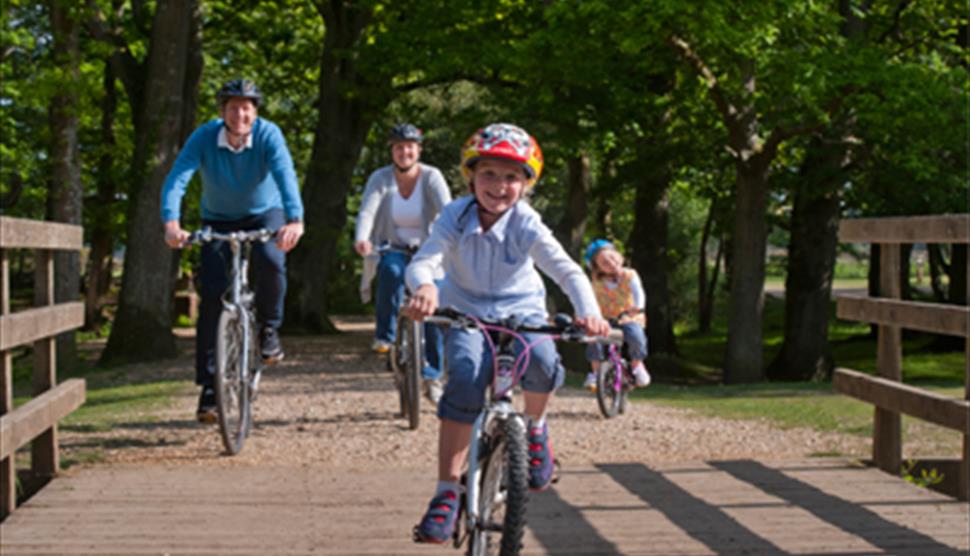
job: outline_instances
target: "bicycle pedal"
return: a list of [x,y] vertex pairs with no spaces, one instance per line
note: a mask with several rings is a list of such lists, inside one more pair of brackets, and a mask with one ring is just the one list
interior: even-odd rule
[[553,461],[554,470],[549,484],[557,484],[561,477],[561,464],[558,458],[554,458]]

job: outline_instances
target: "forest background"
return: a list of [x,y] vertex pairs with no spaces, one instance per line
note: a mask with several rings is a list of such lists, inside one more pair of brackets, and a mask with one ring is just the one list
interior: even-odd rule
[[[213,93],[229,78],[255,79],[267,99],[259,114],[280,124],[293,154],[306,208],[307,235],[289,258],[288,332],[334,332],[330,315],[368,311],[357,294],[361,260],[351,250],[353,221],[364,181],[372,170],[389,162],[385,133],[395,123],[409,121],[426,131],[422,160],[443,170],[455,196],[466,192],[457,167],[460,145],[476,128],[493,121],[515,122],[538,137],[547,167],[531,201],[577,261],[590,238],[607,237],[620,244],[643,279],[647,294],[651,353],[686,360],[678,344],[709,331],[717,317],[727,324],[722,352],[718,352],[717,377],[725,383],[825,379],[833,369],[831,292],[836,276],[866,279],[858,284],[877,294],[878,247],[838,244],[838,221],[850,217],[968,212],[968,5],[957,0],[899,1],[569,1],[313,1],[105,0],[35,2],[4,0],[0,44],[0,206],[4,215],[82,224],[86,248],[82,256],[58,256],[58,301],[84,296],[87,330],[109,335],[102,365],[174,357],[174,293],[194,258],[164,246],[158,208],[161,183],[189,132],[218,114]],[[966,305],[967,245],[916,245],[903,249],[903,295]],[[765,278],[784,295],[780,342],[765,358]],[[33,272],[30,252],[15,252],[9,257],[15,302],[29,303]],[[183,228],[198,226],[198,177],[187,197]],[[59,342],[60,361],[72,361],[76,336],[68,333]],[[934,348],[963,350],[962,343],[941,337]],[[561,294],[553,291],[553,305],[565,307]]]

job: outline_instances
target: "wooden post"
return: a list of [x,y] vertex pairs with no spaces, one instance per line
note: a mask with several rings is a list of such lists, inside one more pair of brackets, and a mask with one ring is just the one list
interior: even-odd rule
[[[57,438],[57,427],[56,422],[52,427],[36,438],[31,445],[31,466],[33,477],[44,482],[54,476],[59,469]],[[33,365],[33,383],[32,392],[35,397],[56,386],[56,337],[49,337],[34,342]],[[35,306],[50,306],[55,304],[54,293],[54,259],[52,251],[44,249],[37,249],[35,257]]]
[[[0,521],[14,511],[16,504],[16,479],[15,458],[11,456],[0,461]],[[12,354],[8,351],[2,351],[0,355],[0,415],[6,414],[13,410],[13,397]],[[0,249],[0,315],[10,315],[9,258],[7,249]]]
[[[962,462],[960,470],[958,498],[964,501],[970,501],[970,434],[964,434],[963,441],[963,447]],[[966,336],[965,345],[965,400],[970,401],[970,329],[965,331]],[[967,308],[970,308],[970,278],[966,282],[967,294]],[[970,422],[967,422],[968,430],[970,430]],[[970,258],[968,259],[968,267],[970,267]],[[966,269],[970,274],[970,268]]]
[[[873,458],[877,466],[884,471],[894,474],[900,474],[902,461],[901,438],[901,418],[899,413],[876,407],[875,412],[873,443]],[[889,380],[901,381],[901,330],[899,326],[880,325],[878,330],[877,369],[878,375]],[[899,299],[901,290],[899,279],[900,244],[880,244],[880,297]]]

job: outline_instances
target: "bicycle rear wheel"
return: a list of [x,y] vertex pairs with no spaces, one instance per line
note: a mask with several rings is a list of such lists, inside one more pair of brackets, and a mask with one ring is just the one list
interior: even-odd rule
[[468,551],[468,556],[514,556],[520,553],[526,522],[525,515],[528,496],[528,466],[525,428],[520,418],[513,417],[505,420],[502,424],[501,434],[496,438],[485,462],[480,482],[478,504],[479,526],[470,532]]
[[224,309],[220,316],[217,332],[215,386],[220,430],[226,450],[231,455],[237,454],[242,448],[250,426],[250,402],[248,372],[250,354],[246,344],[251,344],[249,321],[244,312],[237,309]]
[[601,412],[605,418],[610,418],[615,416],[622,411],[624,404],[624,398],[626,393],[622,386],[618,389],[616,388],[617,374],[622,372],[611,359],[607,359],[601,363],[596,375],[597,379],[597,401]]

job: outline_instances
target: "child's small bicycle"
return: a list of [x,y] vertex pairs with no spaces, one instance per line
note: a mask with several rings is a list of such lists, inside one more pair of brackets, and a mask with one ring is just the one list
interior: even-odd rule
[[[488,390],[488,401],[474,422],[466,470],[460,479],[466,490],[461,496],[453,541],[455,548],[460,548],[468,538],[467,555],[482,556],[491,554],[516,555],[521,549],[525,526],[525,513],[528,496],[528,450],[525,417],[516,412],[512,402],[513,389],[528,367],[531,349],[540,342],[558,340],[585,342],[598,341],[573,324],[568,316],[558,316],[554,326],[526,326],[511,318],[499,322],[485,321],[451,309],[438,310],[427,322],[459,328],[476,328],[482,332],[492,353],[494,365],[492,382]],[[522,335],[526,332],[549,334],[531,344]],[[524,347],[519,354],[515,353],[516,342]]]
[[[621,338],[618,342],[613,334],[610,339],[604,341],[607,345],[606,356],[599,366],[596,371],[596,391],[598,405],[603,416],[608,419],[625,412],[628,400],[628,394],[635,386],[635,381]],[[616,332],[619,323],[620,317],[608,320]]]

